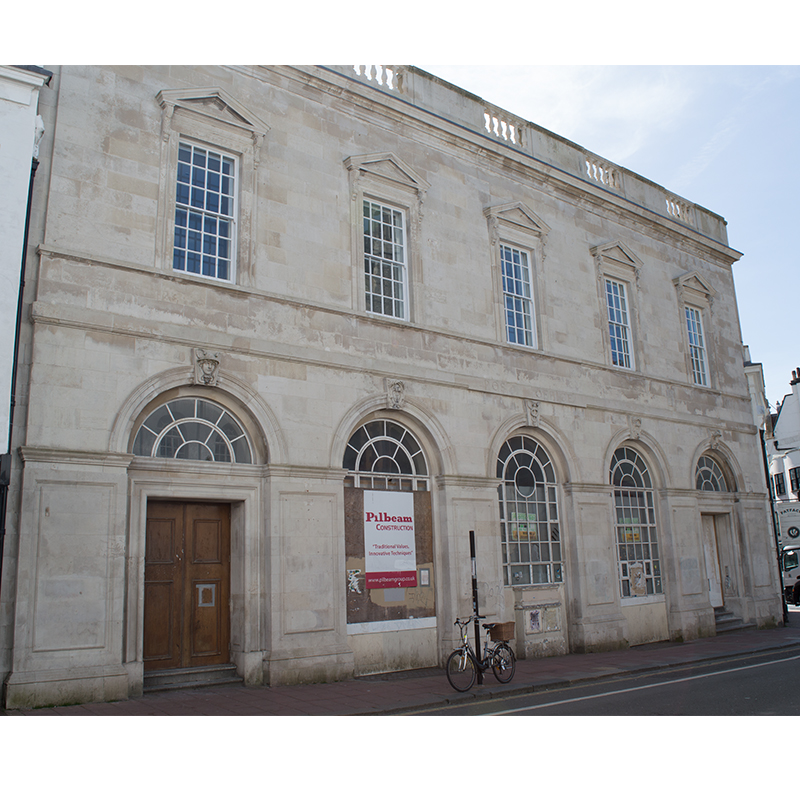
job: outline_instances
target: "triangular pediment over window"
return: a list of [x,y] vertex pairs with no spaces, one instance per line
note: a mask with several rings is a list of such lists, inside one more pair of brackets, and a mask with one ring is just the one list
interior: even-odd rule
[[678,290],[685,293],[697,295],[709,300],[716,294],[708,283],[695,271],[691,271],[680,276],[673,281]]
[[376,178],[406,187],[419,193],[427,191],[429,184],[420,175],[401,159],[392,153],[379,153],[348,157],[344,163],[348,170],[358,170],[362,175]]
[[166,111],[171,114],[178,110],[196,114],[214,121],[246,129],[258,135],[265,135],[269,130],[269,126],[254,113],[222,89],[214,87],[209,88],[191,89],[163,90],[158,93],[157,100]]
[[522,202],[511,203],[488,207],[484,209],[484,215],[488,218],[508,226],[513,230],[523,231],[541,237],[547,234],[550,229],[534,212]]
[[629,247],[619,240],[592,247],[591,252],[596,259],[627,267],[633,270],[637,270],[641,267],[643,263]]

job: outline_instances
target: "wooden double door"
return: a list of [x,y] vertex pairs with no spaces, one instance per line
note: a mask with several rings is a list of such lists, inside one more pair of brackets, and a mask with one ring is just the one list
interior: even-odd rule
[[230,632],[230,506],[223,504],[150,501],[148,505],[146,533],[144,599],[144,638],[143,657],[145,670],[188,668],[228,663]]

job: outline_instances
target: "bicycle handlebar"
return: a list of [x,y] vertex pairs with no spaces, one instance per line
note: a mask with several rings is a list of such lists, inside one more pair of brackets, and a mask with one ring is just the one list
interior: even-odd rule
[[471,615],[471,616],[463,620],[456,618],[454,625],[465,625],[474,620],[477,619],[479,620],[486,619],[486,615]]

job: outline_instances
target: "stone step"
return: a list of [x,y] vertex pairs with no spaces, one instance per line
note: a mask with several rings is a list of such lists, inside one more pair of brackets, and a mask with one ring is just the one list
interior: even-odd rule
[[717,634],[752,629],[756,628],[755,623],[745,623],[740,617],[736,617],[734,614],[723,607],[714,609],[715,615],[715,625]]
[[158,671],[150,671],[144,673],[143,692],[163,691],[175,689],[194,688],[217,685],[242,684],[242,678],[237,674],[235,665],[231,664],[190,668],[186,668]]

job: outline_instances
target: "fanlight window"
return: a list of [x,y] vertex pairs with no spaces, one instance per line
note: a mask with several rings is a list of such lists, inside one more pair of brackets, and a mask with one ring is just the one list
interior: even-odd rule
[[562,557],[555,471],[547,452],[532,439],[526,436],[515,436],[508,440],[500,450],[497,463],[497,475],[502,481],[498,488],[501,523],[501,535],[504,581],[506,586],[519,586],[562,582]]
[[428,468],[422,448],[412,433],[402,425],[392,420],[376,420],[361,426],[351,437],[344,452],[343,467],[350,472],[346,479],[346,485],[360,488],[410,491],[427,489]]
[[707,456],[702,456],[698,461],[695,474],[696,484],[696,489],[701,491],[724,492],[728,491],[727,483],[720,467],[713,459]]
[[226,409],[209,400],[197,398],[180,398],[166,403],[150,414],[139,429],[134,442],[133,454],[142,456],[248,464],[252,464],[252,449],[242,426]]
[[647,466],[641,457],[632,448],[622,447],[615,452],[611,462],[610,481],[614,488],[615,508],[615,524],[621,593],[624,598],[663,593],[652,483]]

